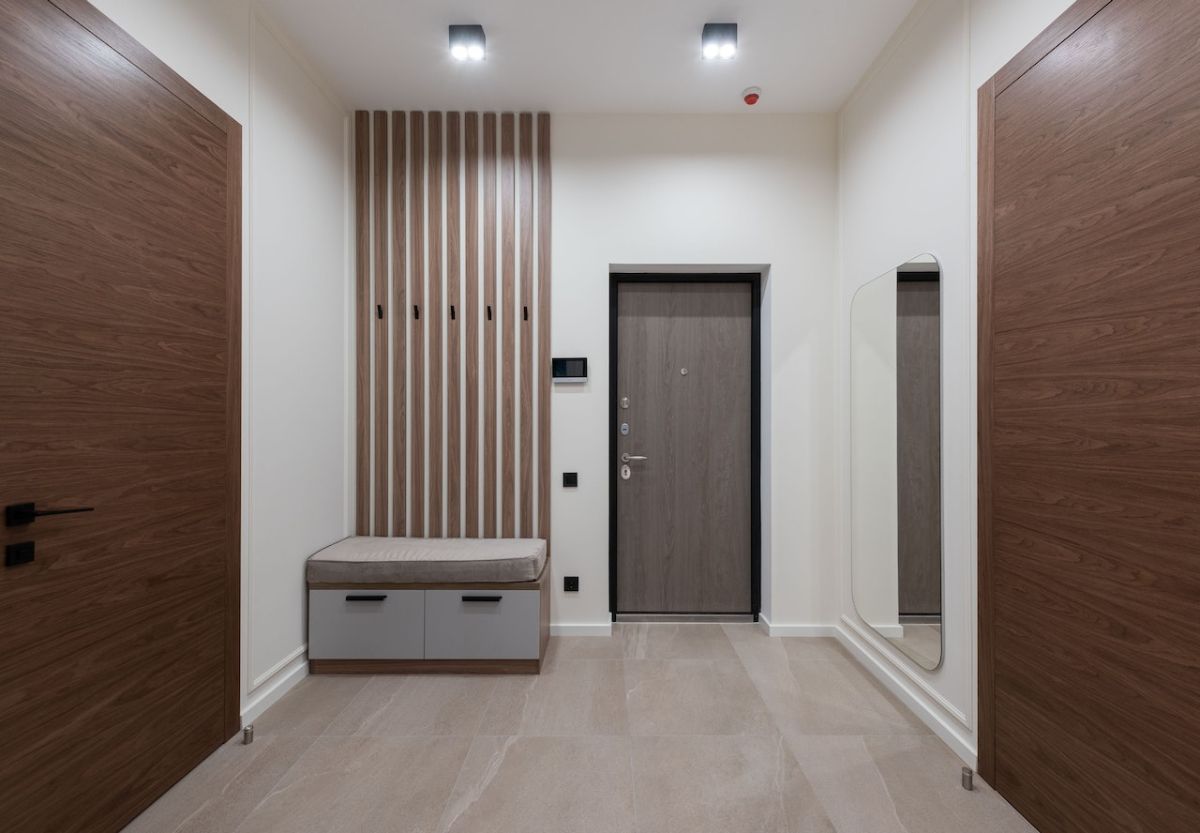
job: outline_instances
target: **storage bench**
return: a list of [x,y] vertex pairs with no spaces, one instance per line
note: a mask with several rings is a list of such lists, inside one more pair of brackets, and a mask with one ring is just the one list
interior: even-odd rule
[[402,673],[425,672],[538,673],[549,636],[549,573],[546,542],[540,539],[443,539],[349,537],[315,554],[307,561],[309,662],[312,673]]

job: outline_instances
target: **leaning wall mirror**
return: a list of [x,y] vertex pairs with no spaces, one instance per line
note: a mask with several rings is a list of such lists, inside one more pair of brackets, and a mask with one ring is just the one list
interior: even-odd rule
[[859,288],[851,305],[852,593],[859,616],[875,631],[920,666],[930,671],[940,667],[943,651],[941,448],[941,270],[936,258],[923,255]]

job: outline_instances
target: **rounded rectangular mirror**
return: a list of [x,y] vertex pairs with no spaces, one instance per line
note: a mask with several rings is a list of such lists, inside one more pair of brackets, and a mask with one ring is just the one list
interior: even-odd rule
[[858,614],[872,629],[924,669],[937,670],[943,655],[942,612],[941,388],[941,269],[935,257],[920,256],[858,289],[851,307],[851,370],[852,594]]

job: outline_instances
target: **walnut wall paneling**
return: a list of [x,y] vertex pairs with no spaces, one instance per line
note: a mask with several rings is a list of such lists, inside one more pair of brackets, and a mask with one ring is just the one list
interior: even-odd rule
[[1200,141],[1200,67],[1193,54],[1200,37],[1200,6],[1193,0],[1079,0],[981,89],[979,117],[979,766],[982,776],[1043,833],[1192,833],[1200,829],[1200,662],[1200,429],[1200,281],[1197,272],[1200,208],[1196,148]]
[[550,334],[550,117],[546,114],[358,112],[356,116],[357,393],[356,526],[358,534],[466,537],[549,536]]

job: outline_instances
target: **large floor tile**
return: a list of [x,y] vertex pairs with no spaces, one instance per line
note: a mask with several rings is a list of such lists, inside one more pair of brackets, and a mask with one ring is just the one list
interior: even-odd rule
[[635,808],[640,833],[662,833],[666,831],[686,831],[690,833],[835,833],[833,826],[789,750],[785,747],[782,737],[756,737],[677,736],[634,739],[633,765]]
[[440,829],[445,833],[632,833],[634,826],[630,740],[626,738],[598,737],[482,737],[475,739],[443,817]]
[[126,833],[174,833],[181,830],[190,833],[232,833],[315,740],[311,737],[277,735],[260,738],[250,745],[242,745],[240,740],[225,744],[165,794],[126,828]]
[[[799,764],[821,805],[839,833],[927,833],[921,829],[908,830],[901,821],[886,783],[862,737],[845,735],[831,736],[797,735],[789,733],[784,735],[788,747]],[[987,828],[966,827],[960,833],[983,833]]]
[[354,696],[324,732],[333,735],[413,736],[475,736],[497,682],[496,678],[485,675],[401,675],[374,677]]
[[394,738],[329,736],[316,739],[313,744],[247,819],[240,833],[434,833],[472,741],[466,738]]
[[634,735],[734,735],[743,734],[772,735],[776,733],[776,726],[740,661],[730,660],[626,660],[625,669],[630,730]]
[[843,660],[852,661],[850,655],[836,638],[783,638],[779,640],[790,662],[812,661],[816,660],[837,661]]
[[322,734],[337,716],[368,683],[370,677],[354,675],[309,675],[255,721],[256,737],[277,733],[298,736],[314,736]]
[[884,781],[899,818],[909,831],[928,833],[958,833],[965,830],[984,830],[990,833],[1036,833],[1033,827],[980,779],[976,779],[976,790],[968,792],[961,787],[962,761],[935,736],[874,736],[863,739]]
[[618,629],[608,636],[560,636],[551,637],[547,656],[554,659],[621,659],[624,655],[624,645]]
[[499,678],[479,729],[480,734],[501,735],[625,735],[628,730],[623,662],[619,660],[554,660],[544,665],[542,674]]
[[629,659],[735,659],[733,647],[721,624],[709,623],[620,623],[616,627],[624,647],[624,656]]
[[790,661],[788,668],[794,681],[790,693],[777,694],[772,699],[773,705],[778,704],[775,716],[783,730],[819,735],[925,734],[929,731],[917,718],[869,674],[848,658],[829,660]]

